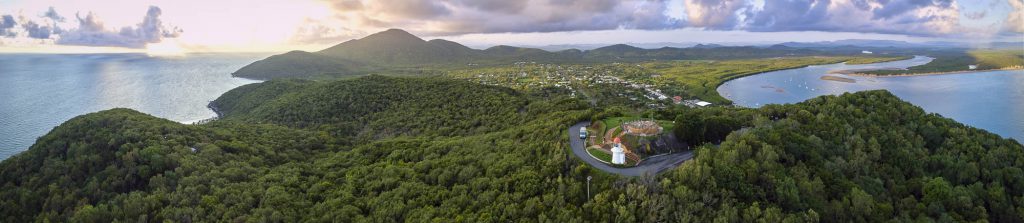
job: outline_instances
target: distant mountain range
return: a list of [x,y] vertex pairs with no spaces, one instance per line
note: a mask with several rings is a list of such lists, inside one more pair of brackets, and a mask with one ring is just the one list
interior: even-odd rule
[[937,41],[914,43],[904,41],[884,40],[849,39],[847,40],[813,42],[787,42],[779,44],[790,47],[803,48],[822,48],[845,47],[885,48],[976,48],[999,49],[1020,49],[1024,48],[1024,42],[997,42],[982,44],[977,44],[957,42]]
[[[423,72],[424,68],[454,68],[478,65],[491,65],[524,61],[548,63],[584,63],[629,62],[660,60],[709,59],[713,60],[776,57],[787,56],[842,55],[861,54],[861,48],[895,48],[910,47],[929,48],[928,44],[909,43],[901,41],[869,40],[852,40],[806,43],[791,42],[767,46],[726,46],[715,44],[698,44],[685,48],[674,47],[646,48],[623,44],[618,44],[585,50],[569,49],[550,51],[542,49],[501,45],[480,50],[471,48],[456,42],[440,39],[426,41],[401,29],[391,29],[361,38],[347,41],[317,52],[294,51],[269,57],[246,66],[233,73],[234,76],[258,79],[334,77],[360,74],[394,72]],[[897,54],[896,50],[886,51],[882,50],[879,54]]]
[[[609,44],[560,44],[556,45],[537,45],[519,46],[521,47],[542,49],[548,51],[558,51],[571,49],[586,50],[590,50],[607,46]],[[629,45],[646,49],[653,49],[665,47],[684,48],[692,47],[701,44],[694,42],[657,42],[653,43],[626,43]],[[757,45],[755,44],[731,44],[732,46],[741,45]]]
[[658,60],[698,59],[730,59],[787,56],[823,55],[830,53],[821,51],[787,47],[732,47],[717,45],[698,45],[688,48],[665,47],[654,49],[646,49],[623,44],[619,44],[587,50],[569,49],[556,51],[500,45],[481,50],[467,47],[459,43],[440,39],[426,41],[401,29],[391,29],[361,38],[347,41],[317,52],[294,51],[269,57],[246,66],[233,73],[236,76],[257,79],[287,78],[291,77],[304,78],[323,76],[329,77],[390,71],[413,68],[444,66],[451,67],[508,63],[526,61],[555,63],[560,62],[587,63],[606,62],[628,62]]

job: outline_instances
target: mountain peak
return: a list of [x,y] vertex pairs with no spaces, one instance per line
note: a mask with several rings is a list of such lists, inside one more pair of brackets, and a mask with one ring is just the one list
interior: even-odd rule
[[359,40],[374,41],[410,41],[423,42],[424,40],[404,30],[400,29],[393,29],[395,28],[372,34]]
[[382,34],[399,35],[405,35],[414,36],[414,35],[402,29],[395,28],[391,28],[384,31],[378,32],[378,34]]
[[612,45],[599,48],[592,50],[595,51],[618,52],[623,52],[640,51],[644,49],[625,44],[614,44],[616,45]]

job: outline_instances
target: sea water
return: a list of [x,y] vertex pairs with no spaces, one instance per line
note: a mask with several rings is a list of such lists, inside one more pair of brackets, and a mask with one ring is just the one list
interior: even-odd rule
[[185,123],[216,117],[215,113],[206,107],[208,103],[230,89],[258,81],[232,77],[230,74],[245,65],[268,55],[266,54],[212,54],[192,54],[176,57],[152,57],[145,54],[0,54],[0,159],[4,159],[29,148],[37,139],[58,125],[76,116],[113,108],[129,108],[158,117]]

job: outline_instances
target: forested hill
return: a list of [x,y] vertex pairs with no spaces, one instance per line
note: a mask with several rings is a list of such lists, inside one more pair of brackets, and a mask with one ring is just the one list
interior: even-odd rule
[[347,41],[317,52],[294,51],[269,57],[246,66],[233,73],[234,76],[258,79],[293,78],[326,78],[384,72],[393,73],[404,68],[445,68],[481,65],[507,64],[524,61],[547,63],[582,63],[631,62],[657,60],[703,59],[735,59],[791,56],[836,55],[859,54],[859,51],[837,53],[825,50],[816,50],[786,47],[708,47],[643,49],[622,44],[614,45],[586,51],[576,50],[567,50],[552,52],[539,49],[507,46],[497,46],[482,50],[472,49],[456,42],[438,39],[426,41],[403,30],[397,29],[390,29],[361,38]]
[[337,136],[353,136],[366,139],[374,139],[398,136],[451,136],[481,134],[500,130],[524,123],[542,111],[541,105],[549,102],[531,103],[522,93],[509,89],[441,78],[400,78],[372,75],[353,80],[326,82],[283,80],[274,80],[264,83],[245,86],[230,91],[210,104],[225,114],[224,119],[251,122],[271,123],[297,128],[323,130]]
[[[331,82],[271,81],[235,89],[213,103],[225,113],[224,119],[201,125],[184,125],[125,109],[115,109],[76,117],[51,131],[28,150],[0,163],[0,222],[164,222],[507,222],[511,221],[598,222],[679,222],[888,221],[966,221],[1021,222],[1024,215],[1024,148],[1017,142],[928,113],[883,91],[827,96],[792,105],[771,105],[758,109],[724,108],[661,111],[658,118],[699,116],[709,125],[723,119],[749,128],[730,134],[720,146],[700,146],[694,159],[660,176],[626,179],[600,172],[569,156],[565,128],[579,121],[619,114],[611,110],[595,109],[558,91],[523,92],[454,80],[373,76]],[[587,176],[593,176],[591,197],[587,197]]]

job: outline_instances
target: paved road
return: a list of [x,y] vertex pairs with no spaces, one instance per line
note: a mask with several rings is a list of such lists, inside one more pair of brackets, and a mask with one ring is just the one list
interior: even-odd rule
[[674,168],[693,157],[693,151],[681,152],[665,155],[655,157],[644,160],[637,166],[628,168],[616,168],[608,165],[590,156],[587,152],[584,146],[584,140],[579,138],[579,128],[590,125],[590,121],[577,123],[569,128],[570,146],[574,155],[575,155],[585,162],[596,168],[606,172],[626,176],[642,176],[647,173],[654,174],[670,169]]

